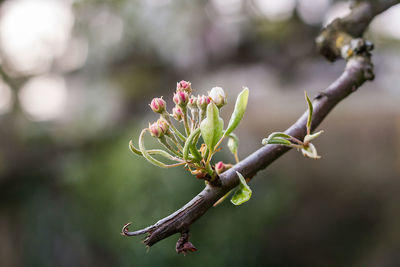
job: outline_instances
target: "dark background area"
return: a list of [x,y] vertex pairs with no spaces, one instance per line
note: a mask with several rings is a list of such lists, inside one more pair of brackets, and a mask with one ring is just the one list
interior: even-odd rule
[[[241,159],[261,146],[261,140],[271,132],[286,130],[306,108],[303,90],[313,96],[333,82],[343,70],[344,61],[329,63],[317,53],[314,40],[323,25],[348,11],[348,2],[324,0],[228,0],[194,1],[150,0],[79,1],[13,0],[0,3],[0,266],[330,266],[400,266],[400,6],[395,6],[374,20],[365,36],[375,44],[373,55],[376,79],[366,84],[337,107],[319,127],[326,132],[314,142],[322,159],[316,161],[304,158],[299,152],[291,151],[259,174],[250,184],[254,194],[250,201],[237,208],[228,201],[210,210],[191,227],[191,240],[199,251],[185,257],[175,253],[176,235],[164,240],[147,250],[140,241],[140,237],[128,238],[119,234],[123,224],[133,220],[133,230],[153,223],[181,207],[203,188],[204,183],[196,179],[182,168],[159,169],[129,152],[128,143],[131,138],[136,143],[141,129],[158,118],[147,106],[153,97],[162,96],[168,101],[167,108],[172,109],[172,96],[177,80],[191,80],[195,93],[204,94],[214,86],[224,87],[229,103],[221,112],[226,122],[233,109],[234,98],[244,85],[250,88],[249,105],[244,118],[236,132],[240,139],[239,154]],[[225,148],[216,160],[235,161]]]

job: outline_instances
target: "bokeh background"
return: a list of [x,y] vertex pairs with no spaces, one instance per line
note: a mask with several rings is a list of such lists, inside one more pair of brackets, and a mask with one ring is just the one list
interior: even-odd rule
[[[12,0],[0,2],[0,266],[321,266],[400,266],[400,6],[395,6],[374,20],[365,36],[376,44],[373,53],[376,77],[339,105],[319,127],[326,131],[316,142],[322,160],[312,161],[293,150],[256,176],[250,185],[253,190],[252,200],[237,208],[228,201],[208,212],[191,228],[191,240],[200,251],[185,257],[175,253],[175,235],[146,250],[139,238],[124,238],[119,233],[123,224],[133,220],[135,229],[155,222],[183,205],[202,189],[204,184],[181,169],[158,169],[128,151],[129,139],[136,140],[141,129],[158,118],[147,105],[154,96],[163,96],[168,102],[168,109],[172,108],[172,94],[177,80],[190,80],[197,93],[206,93],[213,86],[222,86],[228,94],[230,104],[223,108],[222,116],[228,120],[237,93],[246,85],[250,88],[249,107],[236,133],[241,139],[239,149],[241,159],[261,146],[261,139],[271,132],[285,130],[307,108],[302,93],[306,89],[311,96],[328,86],[343,70],[345,62],[328,63],[316,51],[314,40],[323,25],[349,12],[349,2],[326,0],[212,0],[208,1],[158,0],[69,0]],[[233,157],[223,150],[218,159],[233,163]]]

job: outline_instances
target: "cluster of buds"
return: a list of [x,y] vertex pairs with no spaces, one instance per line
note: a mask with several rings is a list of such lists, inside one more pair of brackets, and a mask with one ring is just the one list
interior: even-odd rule
[[189,100],[188,104],[188,108],[192,110],[199,108],[197,106],[197,99],[196,97],[192,95]]
[[[201,122],[205,119],[207,106],[212,102],[219,108],[223,106],[227,103],[226,96],[224,90],[220,87],[216,87],[212,88],[208,95],[192,95],[192,87],[190,82],[183,80],[177,83],[176,91],[173,96],[173,102],[175,103],[175,107],[172,110],[172,117],[179,122],[183,122],[187,134],[192,131],[199,126]],[[161,106],[162,104],[159,98],[154,98],[154,106]],[[158,110],[152,108],[154,112],[162,114]],[[190,117],[188,111],[190,111]]]
[[[237,152],[239,141],[234,131],[242,119],[247,106],[249,92],[248,88],[244,88],[237,97],[234,109],[228,124],[224,129],[224,122],[220,115],[220,110],[227,102],[224,90],[220,87],[214,87],[205,95],[194,95],[191,83],[183,80],[178,82],[173,97],[174,106],[171,113],[168,112],[166,101],[161,97],[153,99],[149,105],[153,112],[157,113],[160,117],[156,122],[149,124],[148,128],[143,129],[139,137],[139,149],[134,147],[132,140],[129,144],[131,151],[138,155],[143,157],[153,165],[163,168],[168,168],[180,166],[185,166],[188,171],[198,179],[202,179],[211,184],[216,185],[220,184],[219,176],[234,165],[221,162],[212,163],[213,156],[222,149],[222,140],[228,139],[227,145],[230,151],[234,156],[236,163],[240,161]],[[242,178],[238,189],[233,198],[233,204],[238,205],[250,199],[249,189],[246,188],[245,182]],[[165,149],[145,149],[145,133],[150,133]],[[176,248],[180,251],[187,251],[192,250],[185,243]],[[161,159],[167,159],[169,163],[165,163]],[[217,202],[220,203],[229,193]]]
[[149,129],[150,133],[153,137],[160,138],[167,134],[169,129],[169,125],[168,124],[164,119],[161,118],[152,124],[149,124]]
[[[159,114],[160,118],[143,130],[139,138],[139,149],[136,149],[131,141],[130,147],[133,152],[144,157],[151,163],[160,167],[166,168],[185,165],[189,171],[199,179],[204,179],[211,182],[217,178],[219,174],[228,169],[231,165],[220,162],[216,164],[211,163],[213,155],[220,150],[220,146],[224,138],[230,139],[234,136],[233,131],[237,126],[242,117],[247,104],[248,92],[247,87],[239,94],[232,117],[227,128],[223,129],[224,124],[222,118],[219,117],[219,109],[227,103],[225,92],[221,87],[213,87],[207,95],[193,95],[191,82],[183,81],[178,82],[173,97],[174,106],[171,114],[167,110],[167,103],[162,97],[154,98],[149,105],[153,112]],[[146,150],[144,143],[144,135],[147,131],[164,146],[165,150],[157,149]],[[174,164],[166,164],[151,155],[157,155],[178,162]],[[176,123],[183,125],[185,132],[181,131]],[[237,162],[237,153],[231,151],[235,156]],[[203,143],[198,146],[199,140],[203,140]],[[172,118],[177,121],[174,124]]]
[[204,95],[200,96],[200,94],[197,98],[197,105],[199,109],[200,110],[205,111],[208,105],[212,101],[210,96],[206,96]]

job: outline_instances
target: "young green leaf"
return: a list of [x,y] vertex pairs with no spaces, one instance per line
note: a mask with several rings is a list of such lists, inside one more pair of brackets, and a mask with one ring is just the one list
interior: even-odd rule
[[215,146],[219,140],[222,136],[223,126],[223,121],[219,116],[219,111],[215,104],[211,102],[207,107],[207,117],[201,122],[200,127],[201,134],[205,143],[210,150],[212,151]]
[[292,146],[292,143],[288,140],[278,137],[274,137],[276,138],[268,139],[270,138],[265,138],[262,140],[262,144],[264,145],[271,144],[276,144],[288,146]]
[[311,143],[309,143],[307,147],[303,147],[301,150],[303,155],[306,157],[312,158],[313,159],[317,159],[321,158],[317,153],[315,146]]
[[291,136],[286,134],[282,132],[274,132],[270,134],[267,138],[268,139],[273,139],[277,137],[290,139],[291,137]]
[[192,151],[196,151],[195,155],[194,156],[198,159],[200,158],[201,160],[201,156],[197,150],[198,149],[193,148],[195,144],[194,145],[194,141],[200,132],[200,128],[198,128],[190,134],[185,143],[183,151],[183,158],[186,160],[190,159],[189,158],[189,150]]
[[305,136],[304,141],[305,142],[310,142],[310,141],[315,139],[316,138],[324,132],[323,130],[322,130],[318,132],[313,134],[307,135]]
[[229,134],[233,132],[240,122],[243,117],[245,111],[247,106],[248,100],[249,90],[246,86],[238,96],[236,101],[234,110],[232,114],[226,130],[224,136],[228,136]]
[[239,139],[238,138],[235,134],[231,133],[229,136],[228,142],[227,145],[229,149],[232,154],[236,154],[237,152],[238,147],[239,143]]
[[311,101],[308,96],[306,90],[305,92],[305,97],[308,105],[308,109],[309,113],[308,111],[307,128],[307,133],[309,134],[311,130],[311,126],[313,111],[313,106]]
[[133,144],[132,140],[130,140],[129,144],[129,148],[132,152],[136,154],[136,155],[143,156],[140,150],[136,148],[135,147]]
[[238,172],[236,172],[240,180],[239,187],[234,194],[231,199],[231,202],[235,205],[240,205],[246,202],[250,199],[252,194],[252,190],[250,188],[247,184],[243,176]]
[[[163,150],[159,149],[150,149],[152,150],[147,150],[147,153],[150,155],[159,155],[164,157],[170,160],[175,160],[176,162],[177,158],[176,157]],[[143,156],[142,152],[136,148],[134,146],[132,140],[129,143],[129,147],[131,151],[137,155],[142,156]]]
[[[144,146],[144,136],[145,132],[149,129],[143,129],[139,137],[139,145],[140,151],[145,159],[154,165],[163,168],[170,168],[183,165],[187,163],[183,162],[182,162],[174,164],[166,164],[156,159],[151,156],[150,155],[149,150],[148,152]],[[179,159],[175,158],[173,159],[177,160]]]

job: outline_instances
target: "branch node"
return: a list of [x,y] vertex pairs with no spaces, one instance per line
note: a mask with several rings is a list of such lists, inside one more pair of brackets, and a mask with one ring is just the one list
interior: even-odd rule
[[193,252],[197,251],[197,248],[190,242],[189,241],[189,230],[188,230],[181,232],[181,236],[178,240],[176,244],[176,251],[178,254],[182,253],[185,255],[189,252]]

